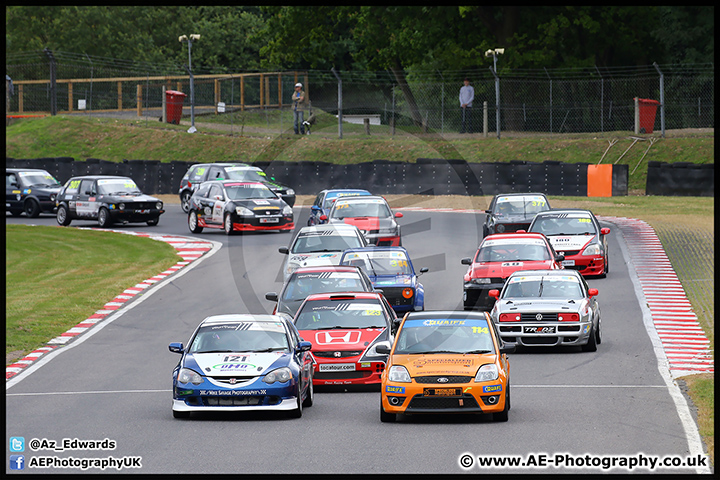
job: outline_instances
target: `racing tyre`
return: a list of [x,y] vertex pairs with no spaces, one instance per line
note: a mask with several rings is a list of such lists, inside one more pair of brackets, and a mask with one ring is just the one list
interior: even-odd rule
[[71,222],[70,216],[66,206],[63,205],[58,206],[56,215],[57,223],[62,226],[68,226]]
[[177,419],[185,419],[190,417],[190,412],[178,411],[173,410],[173,417]]
[[593,352],[597,351],[596,332],[595,328],[593,328],[590,333],[589,338],[587,344],[583,345],[581,348],[583,352]]
[[203,227],[198,226],[198,219],[197,214],[194,210],[189,212],[188,219],[188,226],[191,233],[200,233],[203,231]]
[[228,235],[232,235],[235,233],[233,229],[233,225],[231,216],[228,212],[224,217],[223,225],[223,229],[227,236]]
[[601,337],[601,323],[599,318],[598,323],[598,327],[596,333],[596,344],[600,345],[602,340]]
[[306,398],[305,399],[302,403],[303,407],[310,407],[313,405],[314,401],[314,389],[313,385],[312,376],[309,381],[309,384]]
[[509,417],[510,401],[510,387],[509,382],[506,386],[505,402],[505,406],[502,412],[494,413],[493,412],[492,417],[493,421],[498,422],[507,422]]
[[303,402],[301,399],[301,394],[298,387],[297,403],[297,407],[295,409],[288,411],[288,417],[293,418],[302,418]]
[[384,409],[382,405],[382,399],[381,397],[380,412],[380,416],[381,422],[386,423],[391,423],[396,421],[397,417],[397,415],[392,413],[388,413],[384,411]]
[[189,191],[184,191],[181,195],[181,207],[183,211],[183,212],[187,213],[189,210],[191,194]]
[[29,218],[35,218],[39,216],[40,212],[40,205],[36,200],[32,199],[28,199],[24,204],[24,211]]
[[159,221],[159,218],[157,218],[149,220],[146,222],[148,226],[154,226],[158,225]]
[[109,211],[105,207],[101,207],[99,211],[98,212],[98,223],[99,227],[104,228],[108,228],[112,223],[110,217]]

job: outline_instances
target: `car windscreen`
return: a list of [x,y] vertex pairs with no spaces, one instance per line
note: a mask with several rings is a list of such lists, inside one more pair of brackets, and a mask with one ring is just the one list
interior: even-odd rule
[[502,295],[502,299],[513,298],[551,298],[566,299],[570,300],[583,298],[583,291],[579,280],[573,276],[555,276],[527,275],[512,277],[509,279]]
[[271,190],[264,185],[255,183],[251,184],[242,184],[226,184],[225,187],[229,200],[261,199],[276,199],[277,197]]
[[121,195],[140,194],[142,193],[133,180],[129,178],[115,178],[111,179],[101,179],[97,181],[99,193],[107,195]]
[[307,272],[299,273],[295,272],[289,279],[283,291],[281,301],[300,301],[305,299],[308,295],[316,293],[326,293],[360,291],[367,291],[358,273],[348,272]]
[[561,214],[557,215],[544,215],[536,217],[529,231],[542,233],[547,236],[556,235],[593,235],[597,233],[596,228],[591,218],[586,214]]
[[362,242],[358,236],[352,235],[352,236],[332,234],[328,235],[318,234],[302,235],[298,236],[291,249],[292,253],[334,252],[348,250],[346,249],[363,247]]
[[227,173],[227,179],[232,180],[252,181],[257,182],[263,182],[267,181],[266,175],[262,172],[258,170],[239,167],[226,167],[225,170]]
[[289,351],[288,341],[285,329],[281,322],[257,322],[250,321],[236,323],[207,325],[201,326],[192,341],[188,353],[251,352],[280,351]]
[[521,215],[536,214],[540,212],[549,210],[550,208],[547,201],[543,196],[537,195],[518,196],[514,195],[512,196],[499,197],[496,202],[495,209],[495,213],[506,215]]
[[51,175],[47,172],[18,172],[18,176],[22,182],[23,186],[32,187],[42,187],[46,186],[59,187],[60,183]]
[[363,202],[346,202],[341,200],[337,200],[331,214],[331,218],[338,219],[364,217],[373,217],[386,218],[391,216],[390,210],[386,204],[380,200]]
[[294,324],[298,330],[321,330],[346,329],[387,328],[386,319],[382,314],[382,308],[379,302],[366,299],[357,299],[353,300],[318,300],[305,303],[301,311],[299,311]]
[[406,319],[398,335],[394,354],[407,354],[468,353],[493,353],[494,349],[490,327],[486,320],[476,319],[451,319],[439,317],[435,319]]
[[544,261],[551,260],[550,252],[542,239],[530,239],[521,241],[509,239],[487,239],[481,246],[477,253],[475,262],[479,263],[488,262],[534,261]]
[[355,196],[368,196],[371,194],[368,192],[331,192],[327,194],[324,200],[323,207],[325,209],[330,209],[335,201],[341,198]]
[[407,255],[401,251],[379,251],[375,252],[347,252],[340,264],[347,265],[357,266],[361,268],[369,275],[410,275],[413,273]]

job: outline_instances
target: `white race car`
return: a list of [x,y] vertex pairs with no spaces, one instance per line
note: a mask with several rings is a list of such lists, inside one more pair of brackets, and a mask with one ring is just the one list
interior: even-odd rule
[[339,265],[344,250],[351,248],[359,248],[367,246],[367,241],[357,227],[344,224],[325,224],[303,227],[292,241],[289,248],[283,247],[279,248],[279,252],[288,255],[283,267],[283,282],[287,281],[290,275],[299,267],[329,265]]

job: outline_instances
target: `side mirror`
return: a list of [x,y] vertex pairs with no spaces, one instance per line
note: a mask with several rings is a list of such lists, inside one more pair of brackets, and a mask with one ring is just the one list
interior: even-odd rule
[[319,217],[321,221],[326,221],[328,217],[326,217],[328,216],[324,214]]
[[488,292],[488,294],[489,296],[494,298],[497,299],[499,298],[499,294],[500,294],[499,290],[495,289],[493,289]]
[[610,228],[608,227],[602,227],[600,231],[601,235],[606,235],[610,233]]
[[289,251],[288,247],[281,247],[277,250],[281,253],[284,254],[289,254]]
[[376,348],[376,351],[378,354],[382,354],[387,355],[390,353],[391,349],[387,345],[383,344],[378,344]]
[[220,201],[224,200],[222,195],[217,195],[213,197],[215,198],[213,199]]
[[466,265],[472,265],[472,259],[470,258],[464,258],[462,259],[461,260],[461,264]]
[[265,298],[270,301],[277,302],[278,300],[278,294],[275,292],[269,292],[265,294]]
[[312,343],[308,341],[300,341],[295,348],[296,352],[299,352],[310,351],[312,347]]
[[422,267],[420,270],[420,274],[422,274],[427,272],[430,270],[426,267]]
[[564,261],[565,257],[564,254],[556,254],[555,256],[555,260],[556,262],[560,262]]
[[394,216],[396,217],[394,218],[402,218],[403,216],[404,215],[400,212],[396,212]]
[[492,214],[491,210],[484,210],[484,213],[488,214]]
[[503,343],[501,347],[500,348],[500,354],[504,353],[506,354],[513,353],[517,350],[515,345],[510,346]]
[[592,288],[591,287],[588,291],[588,294],[590,297],[597,296],[599,292],[598,289]]
[[321,208],[320,207],[316,205],[312,205],[311,208],[312,211],[316,212],[321,210]]
[[174,342],[169,344],[169,351],[176,353],[181,354],[184,352],[184,347],[182,343]]

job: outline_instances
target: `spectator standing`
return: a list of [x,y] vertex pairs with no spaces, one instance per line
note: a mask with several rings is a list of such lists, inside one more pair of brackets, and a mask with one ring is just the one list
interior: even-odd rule
[[462,111],[462,117],[460,133],[473,133],[472,112],[472,103],[474,99],[474,89],[470,84],[470,80],[466,77],[463,82],[464,86],[460,88],[459,99]]
[[305,93],[302,89],[302,83],[295,83],[295,90],[292,96],[294,123],[294,133],[299,135],[299,133],[304,135],[305,131],[303,123],[304,119],[305,97]]

